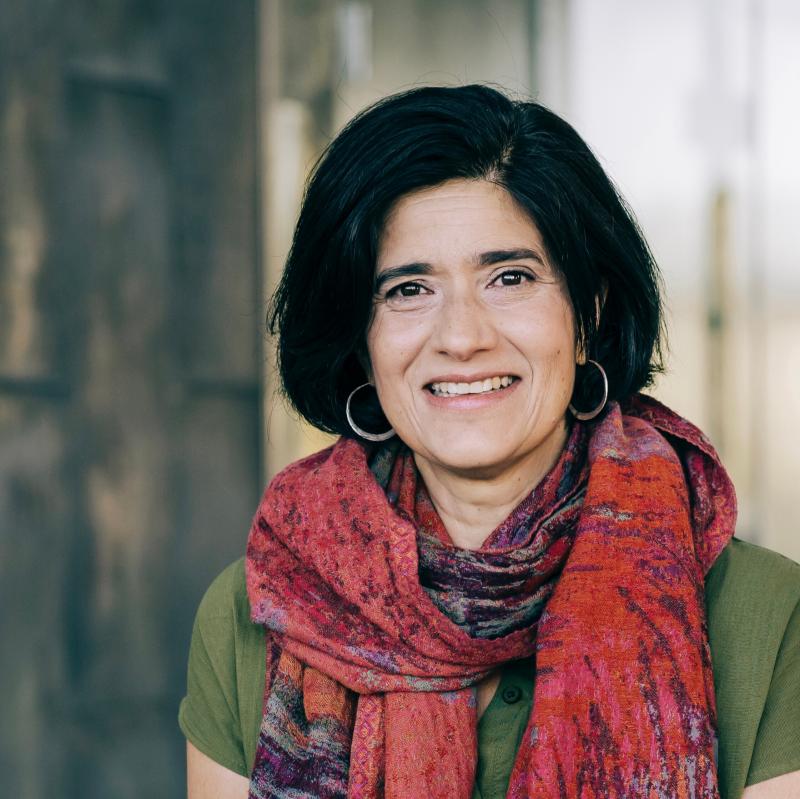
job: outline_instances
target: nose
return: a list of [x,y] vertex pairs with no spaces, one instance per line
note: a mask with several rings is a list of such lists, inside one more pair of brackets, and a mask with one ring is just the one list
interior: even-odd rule
[[489,309],[482,305],[477,298],[468,294],[461,294],[447,299],[440,309],[432,342],[439,353],[447,355],[459,361],[466,361],[481,351],[491,350],[496,344],[498,336],[496,325]]

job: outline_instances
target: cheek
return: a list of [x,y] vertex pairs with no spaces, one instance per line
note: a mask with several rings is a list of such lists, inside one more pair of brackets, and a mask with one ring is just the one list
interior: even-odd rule
[[576,365],[575,342],[574,326],[571,315],[567,315],[558,330],[558,334],[554,338],[554,347],[553,360],[554,376],[560,388],[567,396],[571,395],[574,381]]
[[538,309],[517,315],[508,315],[500,320],[500,326],[509,340],[514,341],[519,349],[526,353],[532,362],[543,364],[547,362],[575,362],[575,339],[574,324],[569,313],[558,308],[545,310]]
[[542,389],[547,398],[549,403],[566,407],[572,395],[575,372],[575,363],[571,346],[569,341],[565,341],[551,352],[550,357],[541,370],[540,377]]
[[367,349],[371,367],[373,382],[377,384],[385,382],[390,376],[396,363],[396,357],[392,356],[392,344],[394,335],[380,313],[375,315],[367,335]]
[[378,390],[384,411],[395,412],[406,403],[407,387],[405,378],[414,360],[415,349],[412,334],[405,325],[397,324],[395,320],[377,318],[367,335],[367,348],[370,361],[372,381]]
[[507,336],[525,356],[529,363],[537,393],[541,392],[540,397],[547,397],[554,401],[571,396],[576,365],[574,321],[569,308],[559,303],[556,307],[548,306],[535,308],[516,318],[505,317],[504,324]]

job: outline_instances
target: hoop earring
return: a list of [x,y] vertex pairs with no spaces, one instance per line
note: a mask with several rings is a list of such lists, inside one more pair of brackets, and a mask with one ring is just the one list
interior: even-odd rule
[[608,380],[604,369],[599,363],[591,359],[587,359],[586,363],[594,365],[600,372],[603,382],[603,397],[600,403],[593,409],[587,412],[579,412],[570,402],[569,407],[570,411],[576,419],[583,421],[589,420],[595,418],[605,407],[608,397]]
[[370,433],[360,428],[355,422],[351,413],[351,401],[354,395],[361,389],[372,384],[368,382],[359,386],[350,393],[347,399],[345,408],[347,420],[350,426],[357,435],[367,440],[374,442],[380,442],[388,440],[395,435],[395,430],[391,427],[387,432],[381,433]]

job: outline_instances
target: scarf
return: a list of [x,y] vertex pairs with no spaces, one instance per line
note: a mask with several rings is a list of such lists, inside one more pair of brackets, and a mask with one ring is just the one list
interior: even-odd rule
[[348,438],[287,468],[271,481],[255,515],[247,546],[246,573],[252,620],[268,628],[267,679],[263,717],[250,784],[250,797],[290,799],[469,799],[473,790],[477,757],[475,685],[507,661],[533,657],[534,703],[510,777],[508,798],[718,797],[714,752],[716,712],[704,603],[704,576],[733,534],[736,502],[733,487],[711,444],[697,428],[651,398],[636,394],[624,407],[614,402],[592,423],[574,423],[566,446],[555,466],[477,551],[454,548],[415,469],[411,453],[398,442],[373,448]]

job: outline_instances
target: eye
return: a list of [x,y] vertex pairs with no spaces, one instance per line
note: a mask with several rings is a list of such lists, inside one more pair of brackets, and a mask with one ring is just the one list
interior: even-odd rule
[[498,283],[502,286],[517,286],[527,282],[532,282],[535,280],[534,276],[525,270],[517,269],[513,269],[504,271],[495,278],[493,282]]
[[419,296],[422,292],[424,287],[421,284],[412,282],[406,282],[393,287],[388,290],[385,295],[387,299],[395,297],[403,297],[407,298]]

